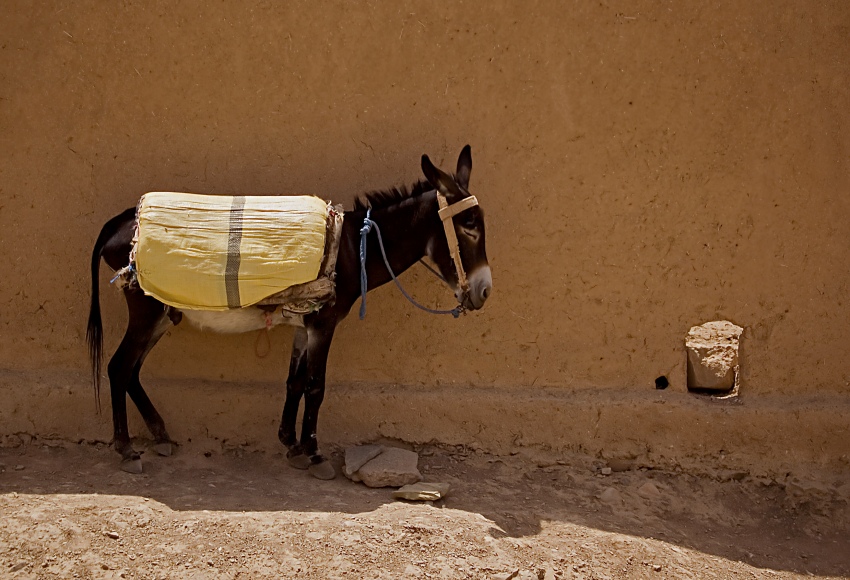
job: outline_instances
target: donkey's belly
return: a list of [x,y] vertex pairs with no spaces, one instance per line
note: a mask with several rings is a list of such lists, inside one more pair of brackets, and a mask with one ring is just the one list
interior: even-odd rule
[[290,318],[283,316],[280,310],[270,313],[255,307],[242,308],[224,311],[182,310],[183,318],[198,329],[220,333],[241,333],[254,331],[283,324],[295,326],[303,326],[303,319],[299,316]]

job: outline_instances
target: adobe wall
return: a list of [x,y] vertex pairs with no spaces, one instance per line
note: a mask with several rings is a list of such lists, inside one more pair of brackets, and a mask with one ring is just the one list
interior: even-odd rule
[[[756,407],[768,398],[792,409],[800,397],[833,411],[850,400],[848,275],[850,227],[850,77],[850,5],[840,2],[657,3],[450,2],[423,7],[419,2],[357,3],[102,3],[9,5],[0,26],[0,367],[16,379],[2,382],[1,396],[37,418],[44,369],[60,375],[80,409],[90,404],[84,336],[89,299],[88,257],[101,224],[151,190],[260,194],[314,194],[348,204],[356,193],[417,180],[422,152],[449,169],[464,143],[473,146],[472,188],[485,208],[494,291],[486,309],[457,321],[421,315],[388,286],[373,294],[365,322],[350,316],[337,333],[329,364],[329,392],[439,389],[460,401],[531,397],[538,389],[564,399],[589,392],[600,409],[615,398],[639,407],[660,396],[686,398],[684,338],[691,325],[726,318],[743,327],[741,402]],[[172,381],[254,385],[284,380],[291,334],[283,328],[271,334],[275,356],[257,360],[254,335],[208,336],[180,326],[150,355],[144,374],[159,385]],[[101,278],[107,350],[115,349],[125,324],[124,307],[104,268]],[[414,295],[433,305],[451,306],[451,295],[422,269],[403,276]],[[55,426],[32,421],[32,429],[72,434],[79,426],[71,416]],[[667,396],[655,392],[653,380],[663,374],[671,380]],[[847,428],[823,436],[845,444]],[[2,421],[11,427],[17,417],[6,404]],[[644,422],[633,427],[653,438],[658,432]],[[399,401],[389,412],[404,417],[405,399]],[[582,446],[581,433],[560,446]],[[771,429],[781,432],[783,420],[778,413]],[[363,434],[376,428],[364,419]],[[834,461],[848,450],[830,451]]]

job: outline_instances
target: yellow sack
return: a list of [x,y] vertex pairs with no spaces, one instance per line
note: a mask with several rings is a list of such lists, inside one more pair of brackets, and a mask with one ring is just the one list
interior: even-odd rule
[[145,293],[166,304],[182,309],[223,310],[249,306],[289,287],[316,279],[324,256],[328,209],[328,203],[316,197],[217,196],[180,193],[154,192],[143,195],[138,208],[138,233],[133,256],[138,283]]

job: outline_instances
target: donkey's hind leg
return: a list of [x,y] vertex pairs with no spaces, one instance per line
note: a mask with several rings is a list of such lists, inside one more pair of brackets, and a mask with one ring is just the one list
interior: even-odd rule
[[127,387],[127,392],[139,411],[146,425],[154,438],[153,448],[156,453],[163,456],[172,456],[175,444],[170,437],[167,431],[163,420],[148,397],[141,384],[139,377],[141,368],[149,352],[172,325],[173,319],[163,315],[157,322],[146,349],[135,366],[129,383]]
[[118,348],[108,364],[108,372],[112,404],[115,449],[122,457],[121,469],[131,473],[142,473],[141,455],[132,448],[127,421],[126,394],[130,393],[148,425],[157,429],[161,428],[160,433],[154,432],[154,436],[166,434],[162,420],[158,415],[138,382],[138,372],[147,353],[162,335],[168,321],[163,304],[135,289],[126,289],[125,293],[129,317],[127,330]]
[[174,443],[168,434],[163,420],[151,402],[139,381],[139,372],[141,363],[134,370],[130,383],[128,384],[127,391],[131,399],[138,409],[146,425],[154,438],[154,444],[153,448],[156,453],[163,456],[171,456],[174,450]]

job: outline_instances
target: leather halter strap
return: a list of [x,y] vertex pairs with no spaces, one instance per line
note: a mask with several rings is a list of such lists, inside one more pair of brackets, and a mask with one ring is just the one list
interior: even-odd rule
[[462,263],[460,255],[458,242],[452,219],[452,217],[470,208],[478,205],[478,199],[474,196],[469,196],[454,204],[449,205],[445,196],[438,191],[437,196],[438,203],[440,208],[438,214],[443,224],[450,254],[455,265],[458,277],[458,284],[464,296],[468,295],[469,289],[469,284]]

